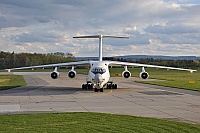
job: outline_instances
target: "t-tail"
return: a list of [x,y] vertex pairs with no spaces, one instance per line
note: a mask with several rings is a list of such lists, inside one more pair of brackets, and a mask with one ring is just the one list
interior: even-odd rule
[[102,55],[103,51],[102,48],[103,50],[102,46],[103,42],[103,38],[118,38],[129,39],[129,37],[115,36],[108,36],[104,35],[106,36],[102,35],[95,35],[93,36],[82,36],[72,37],[75,38],[99,38],[99,61],[102,61],[103,56]]

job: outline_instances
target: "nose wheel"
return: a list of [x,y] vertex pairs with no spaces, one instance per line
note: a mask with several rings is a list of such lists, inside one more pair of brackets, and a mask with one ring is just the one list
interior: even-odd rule
[[[103,92],[104,90],[104,88],[99,89],[95,88],[92,87],[94,86],[90,83],[86,83],[88,84],[82,84],[82,90],[93,90],[93,88],[95,92],[100,92],[98,91]],[[107,82],[106,88],[109,89],[117,89],[118,86],[116,85],[118,84],[108,83]]]
[[94,91],[96,92],[100,92],[98,91],[102,92],[105,90],[103,88],[99,89],[95,88]]

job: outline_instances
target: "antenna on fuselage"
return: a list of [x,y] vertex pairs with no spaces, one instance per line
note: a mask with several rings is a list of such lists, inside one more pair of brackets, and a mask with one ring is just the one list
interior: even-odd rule
[[103,56],[102,55],[103,50],[101,49],[103,49],[102,46],[103,42],[103,38],[118,38],[129,39],[129,37],[115,36],[109,36],[99,35],[95,35],[93,36],[82,36],[72,37],[75,38],[99,38],[99,61],[102,61]]

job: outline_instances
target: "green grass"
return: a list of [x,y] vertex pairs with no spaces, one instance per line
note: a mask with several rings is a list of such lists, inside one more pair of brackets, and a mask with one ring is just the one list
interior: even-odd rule
[[63,113],[59,114],[37,114],[15,115],[0,115],[0,132],[4,133],[27,132],[52,132],[56,133],[57,132],[78,133],[82,133],[87,132],[87,133],[94,132],[121,132],[128,133],[132,132],[137,133],[137,132],[142,133],[149,133],[153,132],[164,133],[184,133],[188,132],[193,133],[200,133],[200,125],[196,124],[191,124],[166,120],[151,118],[135,117],[133,116],[123,115],[105,114],[99,113]]
[[18,87],[27,85],[26,84],[24,80],[23,76],[17,75],[0,75],[0,90],[2,90]]

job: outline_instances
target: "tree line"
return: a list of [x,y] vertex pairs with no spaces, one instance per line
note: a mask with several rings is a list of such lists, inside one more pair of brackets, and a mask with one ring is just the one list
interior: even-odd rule
[[150,58],[148,59],[141,59],[137,62],[140,63],[147,63],[152,65],[156,65],[167,66],[172,67],[187,68],[191,68],[195,69],[199,67],[200,67],[200,60],[171,60],[155,59]]
[[44,54],[36,53],[17,53],[11,52],[13,53],[0,51],[0,69],[13,68],[19,67],[32,66],[41,65],[50,64],[59,63],[70,62],[75,61],[73,54],[69,53],[64,53],[60,52]]
[[[75,61],[75,57],[70,53],[66,53],[60,52],[44,54],[36,53],[17,53],[11,52],[13,53],[0,51],[0,69],[13,68],[19,67],[32,66],[49,64],[62,63]],[[126,62],[130,62],[147,64],[154,65],[167,66],[174,67],[187,68],[191,68],[195,69],[200,67],[200,60],[167,60],[163,59],[143,58],[135,60],[133,59],[114,58],[112,57],[105,57],[102,59],[106,60],[121,61]]]

